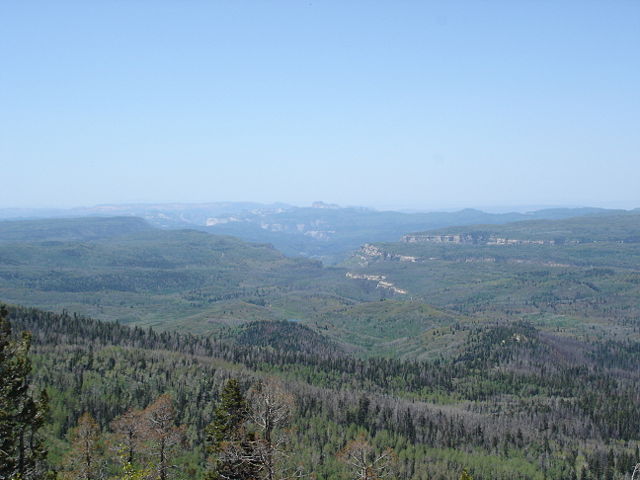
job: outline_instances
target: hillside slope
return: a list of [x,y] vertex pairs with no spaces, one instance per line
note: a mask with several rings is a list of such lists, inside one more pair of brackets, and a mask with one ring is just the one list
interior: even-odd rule
[[[163,230],[151,228],[135,219],[114,219],[111,230],[103,228],[96,239],[96,219],[74,220],[69,234],[65,232],[66,219],[56,228],[52,219],[44,230],[37,222],[17,222],[9,232],[20,231],[23,241],[0,242],[0,298],[10,302],[87,314],[102,319],[203,333],[232,331],[248,321],[296,321],[332,338],[337,345],[364,355],[428,358],[455,355],[466,336],[464,327],[502,321],[513,322],[525,319],[549,331],[561,329],[564,335],[576,338],[638,338],[640,279],[640,243],[632,241],[640,230],[637,213],[620,215],[598,215],[567,220],[524,222],[492,227],[461,227],[419,235],[473,237],[477,231],[486,237],[518,241],[444,241],[432,239],[364,245],[343,267],[324,267],[316,260],[288,258],[269,245],[247,243],[237,239],[190,230]],[[55,241],[73,234],[84,240]],[[562,232],[566,241],[548,241]],[[41,234],[43,230],[52,232],[50,238]],[[27,241],[30,237],[46,241]]]
[[573,335],[631,336],[636,339],[640,307],[637,301],[640,295],[640,215],[635,212],[622,215],[602,215],[554,221],[519,222],[500,226],[476,226],[452,228],[406,235],[401,242],[366,244],[345,264],[354,283],[362,282],[375,283],[381,279],[406,293],[397,298],[411,298],[482,320],[514,320],[525,318],[547,328],[562,328]]
[[352,478],[337,457],[348,441],[363,435],[379,452],[391,447],[402,461],[397,464],[399,478],[458,480],[462,467],[468,468],[476,480],[530,480],[588,478],[593,480],[626,479],[636,459],[640,417],[638,344],[627,341],[569,341],[560,334],[543,332],[528,323],[467,328],[467,337],[455,358],[425,362],[355,358],[327,349],[326,341],[289,322],[276,325],[286,342],[267,346],[247,342],[231,343],[206,337],[136,328],[69,315],[60,315],[23,308],[9,308],[9,316],[16,332],[26,329],[33,333],[33,386],[48,389],[51,408],[46,431],[53,462],[61,463],[68,448],[69,431],[83,412],[91,413],[105,432],[114,418],[131,408],[145,408],[161,394],[170,394],[176,409],[176,423],[186,426],[186,444],[179,447],[177,478],[196,478],[194,473],[180,477],[181,472],[197,472],[205,460],[205,427],[210,421],[223,384],[230,377],[238,378],[244,390],[271,377],[285,383],[287,393],[295,398],[292,411],[289,454],[284,459],[322,478],[345,480]]
[[153,230],[152,226],[143,219],[134,217],[91,217],[89,218],[77,218],[47,219],[16,221],[0,221],[0,243],[25,242],[52,242],[89,241],[112,238],[124,235]]
[[[0,226],[6,240],[0,243],[0,297],[7,301],[54,309],[58,311],[67,310],[93,315],[99,318],[205,331],[217,326],[253,320],[294,318],[308,309],[347,304],[359,299],[378,297],[349,282],[342,270],[325,268],[317,261],[287,258],[269,245],[247,243],[232,237],[219,236],[191,230],[162,230],[151,228],[138,219],[74,219],[27,222],[6,222]],[[305,301],[313,295],[314,302]]]

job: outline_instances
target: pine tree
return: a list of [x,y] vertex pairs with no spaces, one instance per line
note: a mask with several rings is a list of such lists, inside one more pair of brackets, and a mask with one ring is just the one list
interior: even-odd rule
[[43,424],[48,405],[46,393],[42,392],[39,399],[34,399],[31,392],[28,377],[31,371],[31,364],[28,357],[31,341],[31,333],[24,332],[19,340],[13,340],[10,323],[6,318],[7,312],[4,307],[0,307],[0,377],[1,381],[0,386],[0,478],[19,478],[23,479],[40,478],[44,475],[44,462],[46,455],[46,450],[38,433]]
[[206,475],[207,480],[225,479],[232,480],[245,480],[257,478],[257,468],[253,448],[255,439],[252,433],[247,431],[246,424],[249,417],[249,409],[245,398],[236,379],[229,379],[222,390],[219,403],[215,410],[213,419],[206,430],[208,446],[207,448],[212,457],[211,465]]
[[224,386],[220,396],[220,401],[214,412],[214,418],[206,430],[208,445],[211,452],[218,452],[225,442],[239,440],[243,432],[243,426],[248,417],[248,407],[237,380],[232,378]]

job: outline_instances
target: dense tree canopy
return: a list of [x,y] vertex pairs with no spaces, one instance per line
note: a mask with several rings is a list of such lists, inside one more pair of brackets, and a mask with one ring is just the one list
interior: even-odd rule
[[[8,385],[28,385],[25,381],[3,385],[3,406],[15,405],[11,398],[29,398],[34,388],[46,387],[50,397],[51,420],[46,424],[47,445],[51,446],[50,464],[64,477],[87,478],[99,472],[104,477],[133,479],[151,475],[156,479],[217,478],[291,478],[313,472],[318,478],[349,480],[355,470],[345,459],[361,458],[364,466],[401,479],[459,479],[463,468],[476,480],[537,480],[550,479],[628,480],[638,457],[638,351],[627,341],[592,342],[587,349],[543,334],[530,324],[492,325],[472,331],[460,355],[448,361],[416,362],[377,358],[363,359],[308,349],[290,352],[269,347],[231,344],[197,336],[158,332],[34,310],[11,308],[8,313],[17,330],[32,330],[32,388],[20,389]],[[3,368],[19,377],[27,372],[28,335],[17,339],[4,323]],[[16,424],[18,417],[4,414],[2,428],[15,432],[29,431],[40,424]]]
[[28,356],[31,343],[31,334],[25,331],[19,340],[12,336],[11,326],[7,318],[7,310],[0,306],[0,472],[0,478],[15,479],[41,478],[43,474],[43,460],[46,454],[46,449],[39,432],[44,423],[48,400],[45,391],[35,400],[29,385],[29,375],[31,371],[31,361]]

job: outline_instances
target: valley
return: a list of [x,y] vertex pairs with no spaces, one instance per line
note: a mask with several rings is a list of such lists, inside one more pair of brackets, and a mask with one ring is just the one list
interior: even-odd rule
[[[325,266],[313,259],[286,256],[267,244],[248,243],[233,237],[216,235],[194,230],[161,229],[134,217],[98,217],[0,222],[0,298],[7,302],[64,312],[70,311],[100,319],[170,330],[175,329],[206,334],[225,334],[250,321],[294,321],[309,326],[362,355],[381,354],[395,356],[432,357],[452,349],[445,341],[434,342],[451,324],[468,325],[526,320],[546,329],[561,329],[564,335],[576,338],[638,338],[638,296],[640,292],[640,213],[615,211],[559,220],[536,220],[488,226],[451,227],[419,234],[404,233],[395,242],[365,243],[340,265]],[[468,240],[442,242],[443,237]]]
[[[638,455],[640,406],[638,369],[640,336],[640,214],[614,212],[574,218],[453,227],[399,235],[394,242],[366,242],[341,264],[326,266],[314,259],[286,256],[272,246],[191,229],[161,229],[135,217],[98,217],[0,222],[0,298],[10,305],[6,316],[15,332],[32,331],[33,383],[47,392],[51,419],[43,433],[52,463],[67,472],[75,446],[72,440],[84,412],[91,412],[104,443],[118,435],[113,426],[130,407],[144,413],[164,398],[175,406],[174,423],[182,428],[184,446],[174,448],[175,478],[203,478],[210,467],[207,430],[229,378],[239,380],[241,395],[253,395],[256,388],[284,388],[291,400],[287,427],[277,431],[288,438],[280,464],[328,479],[351,479],[340,452],[363,442],[375,451],[392,451],[396,478],[458,480],[464,468],[477,480],[625,479]],[[99,452],[103,474],[116,475],[119,467],[110,454]],[[143,444],[136,469],[147,462],[151,444]]]
[[343,207],[316,201],[309,207],[299,207],[282,203],[264,204],[245,202],[218,202],[202,204],[164,204],[106,205],[69,209],[50,210],[32,209],[0,209],[0,220],[40,220],[60,218],[115,217],[135,217],[143,219],[152,226],[164,229],[196,229],[219,235],[230,235],[249,242],[269,243],[288,256],[313,258],[330,265],[342,262],[355,250],[365,243],[395,241],[408,232],[461,225],[484,224],[502,224],[510,222],[540,219],[557,219],[604,214],[624,211],[593,208],[565,208],[545,209],[522,213],[487,213],[479,210],[471,209],[449,212],[412,212],[380,211],[362,207]]

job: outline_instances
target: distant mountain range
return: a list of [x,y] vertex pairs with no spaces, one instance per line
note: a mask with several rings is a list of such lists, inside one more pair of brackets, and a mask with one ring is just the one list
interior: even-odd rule
[[342,207],[317,201],[310,207],[297,207],[282,203],[264,204],[245,202],[219,202],[198,204],[165,204],[105,205],[68,209],[0,209],[0,219],[32,219],[97,216],[101,217],[130,216],[143,218],[153,226],[168,229],[188,228],[202,230],[211,233],[235,236],[245,241],[269,243],[288,256],[301,256],[318,259],[328,264],[334,264],[346,259],[351,252],[367,242],[385,242],[398,240],[409,232],[423,231],[455,226],[479,224],[493,225],[526,220],[559,219],[607,213],[623,213],[627,211],[595,208],[560,208],[546,209],[525,213],[488,213],[473,209],[466,209],[455,212],[404,213],[393,211],[381,211],[360,207]]

